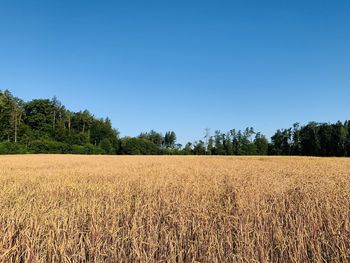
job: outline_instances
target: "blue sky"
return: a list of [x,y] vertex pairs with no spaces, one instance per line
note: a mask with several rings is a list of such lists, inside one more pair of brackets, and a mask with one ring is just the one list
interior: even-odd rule
[[179,1],[74,1],[68,0],[52,1],[48,0],[28,1],[0,1],[0,89],[10,89],[13,94],[26,100],[34,98],[50,98],[55,95],[71,110],[88,109],[98,117],[109,116],[122,135],[135,135],[153,129],[160,131],[175,130],[181,143],[203,137],[205,127],[226,131],[232,128],[242,129],[249,125],[269,136],[278,128],[288,127],[297,121],[303,124],[309,121],[332,121],[350,119],[350,1],[266,1]]

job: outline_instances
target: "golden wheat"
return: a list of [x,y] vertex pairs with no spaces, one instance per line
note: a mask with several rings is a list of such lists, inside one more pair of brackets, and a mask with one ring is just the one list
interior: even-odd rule
[[0,156],[0,262],[223,262],[350,262],[350,159],[322,158],[258,157],[189,157],[160,156],[156,157],[110,156],[26,155],[24,156]]

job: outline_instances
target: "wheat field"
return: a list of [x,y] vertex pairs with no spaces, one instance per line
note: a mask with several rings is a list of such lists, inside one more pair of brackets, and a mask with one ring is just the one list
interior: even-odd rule
[[18,156],[0,156],[0,262],[350,262],[350,159],[331,158],[265,157],[122,156],[22,155]]

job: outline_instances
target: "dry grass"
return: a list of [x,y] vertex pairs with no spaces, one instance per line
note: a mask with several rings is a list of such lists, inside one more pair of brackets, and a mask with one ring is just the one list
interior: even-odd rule
[[325,158],[229,157],[148,157],[93,156],[28,155],[24,156],[0,156],[0,262],[194,262],[350,262],[350,159]]

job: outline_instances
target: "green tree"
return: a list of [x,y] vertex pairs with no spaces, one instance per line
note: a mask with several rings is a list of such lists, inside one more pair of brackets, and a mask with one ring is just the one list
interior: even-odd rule
[[146,139],[140,138],[133,138],[127,137],[121,139],[121,146],[120,150],[122,154],[139,155],[155,155],[160,153],[159,147],[152,142]]
[[175,132],[171,131],[169,131],[165,133],[164,140],[164,144],[165,148],[170,149],[168,148],[173,149],[174,149],[176,142],[176,136]]
[[293,124],[292,139],[292,146],[291,153],[294,155],[300,155],[301,148],[300,145],[300,127],[299,123],[295,123]]
[[300,139],[301,151],[302,155],[311,156],[318,156],[320,153],[320,143],[319,139],[318,134],[319,127],[317,123],[313,122],[311,122],[305,126],[301,128],[300,133]]
[[23,106],[23,101],[13,96],[10,92],[6,90],[6,91],[0,93],[0,129],[1,133],[0,134],[1,140],[7,139],[7,141],[12,141],[17,143],[18,137],[19,132],[23,118],[24,113]]
[[230,132],[229,132],[225,135],[223,135],[223,143],[224,153],[227,155],[233,155],[234,151],[233,144]]
[[157,132],[153,130],[149,131],[151,132],[142,133],[137,137],[141,138],[146,139],[153,142],[153,143],[159,147],[161,147],[163,143],[164,140],[162,134]]
[[224,135],[222,134],[220,130],[216,130],[214,136],[214,154],[217,155],[224,155],[225,153],[224,145],[223,144]]
[[109,139],[105,138],[104,137],[101,141],[99,146],[104,150],[106,154],[110,154],[112,153],[112,149],[113,149],[112,145]]
[[201,140],[200,139],[197,143],[197,140],[194,144],[193,150],[193,154],[198,155],[205,155],[206,153],[205,143]]
[[26,124],[30,126],[34,131],[34,135],[36,139],[48,138],[46,139],[52,138],[53,124],[52,114],[53,108],[51,101],[47,99],[35,99],[25,104],[24,108],[26,117],[25,120]]
[[193,154],[192,143],[190,142],[188,142],[185,146],[182,152],[183,152],[184,155],[189,155]]
[[255,135],[254,143],[257,155],[267,155],[268,153],[268,141],[266,137],[259,132]]

